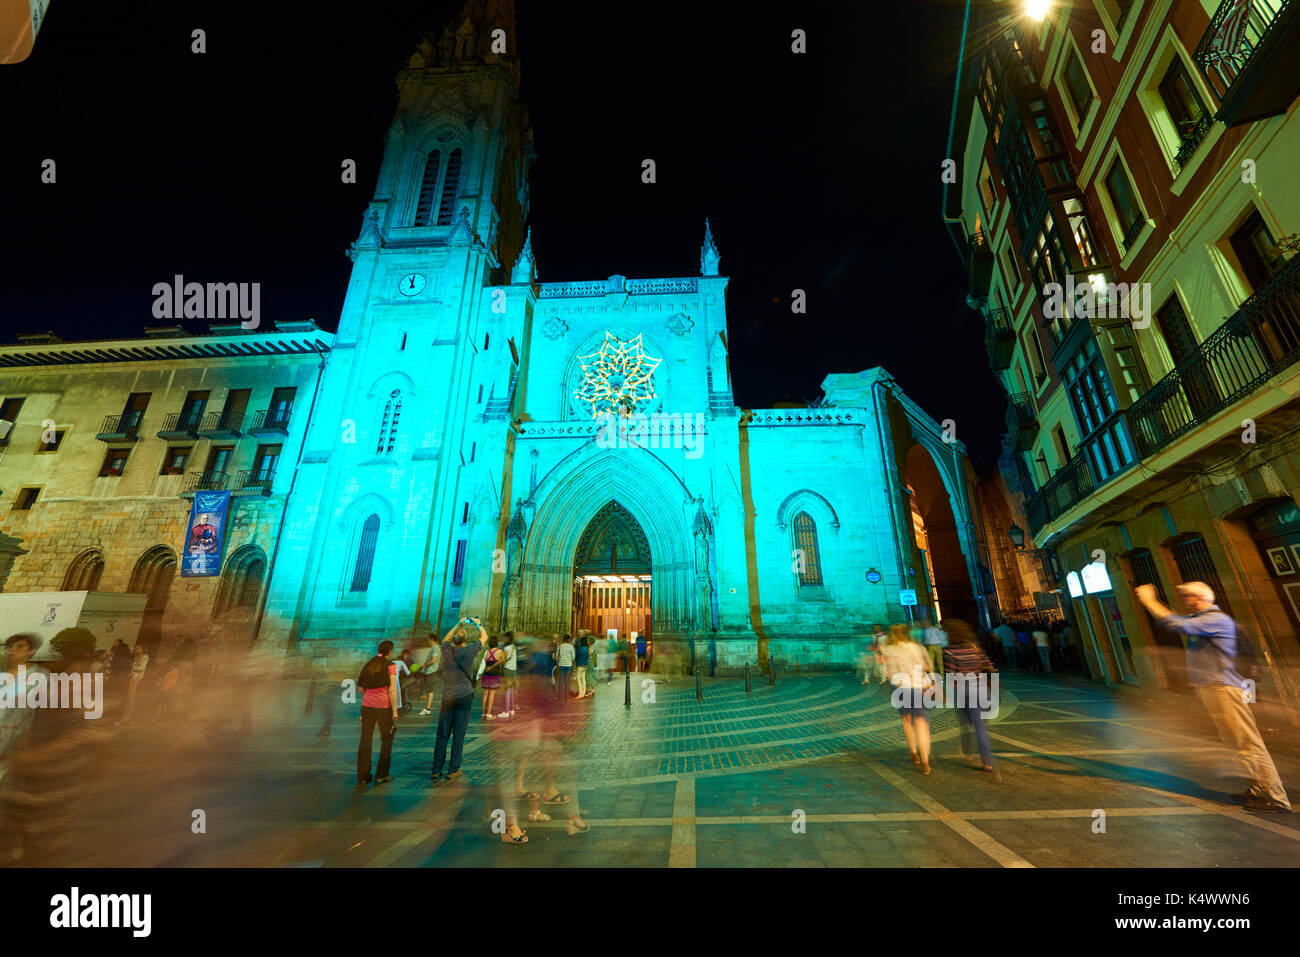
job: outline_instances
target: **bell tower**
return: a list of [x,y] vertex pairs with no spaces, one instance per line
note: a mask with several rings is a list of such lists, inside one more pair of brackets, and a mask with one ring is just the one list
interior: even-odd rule
[[490,531],[479,518],[498,508],[502,417],[489,414],[512,383],[513,348],[492,300],[492,288],[507,284],[525,246],[529,170],[534,157],[529,120],[519,97],[520,72],[512,0],[466,0],[459,15],[444,28],[426,33],[396,78],[398,97],[375,187],[356,239],[347,251],[352,267],[333,349],[322,376],[288,520],[296,532],[276,568],[272,602],[301,638],[424,631],[457,611],[467,584],[481,572],[467,546]]

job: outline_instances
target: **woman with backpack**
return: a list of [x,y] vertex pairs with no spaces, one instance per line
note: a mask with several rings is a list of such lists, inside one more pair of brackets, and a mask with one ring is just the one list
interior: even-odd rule
[[390,773],[391,751],[398,718],[397,667],[389,659],[394,643],[385,639],[379,644],[376,655],[363,666],[357,680],[357,686],[363,690],[361,705],[362,730],[357,760],[357,782],[360,787],[371,782],[371,755],[373,734],[377,724],[381,734],[381,750],[374,780],[377,785],[393,781]]

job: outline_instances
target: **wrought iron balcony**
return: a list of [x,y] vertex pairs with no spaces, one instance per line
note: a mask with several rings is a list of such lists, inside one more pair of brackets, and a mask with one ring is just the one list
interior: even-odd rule
[[207,438],[240,438],[245,413],[241,411],[228,411],[214,411],[205,416],[202,426],[199,430],[200,435]]
[[1197,119],[1186,124],[1180,131],[1180,145],[1175,157],[1175,162],[1180,172],[1191,160],[1214,122],[1214,117],[1207,112],[1200,115]]
[[986,350],[988,354],[991,368],[995,371],[1001,371],[1010,367],[1017,339],[1011,324],[1010,312],[1006,309],[998,309],[989,314],[986,330]]
[[1215,118],[1230,127],[1284,113],[1300,93],[1300,71],[1295,68],[1300,59],[1300,0],[1222,0],[1192,57],[1221,104]]
[[202,416],[202,412],[177,412],[168,414],[164,420],[163,428],[158,431],[157,437],[170,440],[197,439]]
[[[1248,395],[1277,374],[1300,362],[1300,256],[1294,257],[1201,344],[1200,348],[1121,414],[1139,461],[1156,454]],[[1070,509],[1126,469],[1099,477],[1090,463],[1091,455],[1079,454],[1035,495],[1028,508],[1031,534],[1036,534],[1047,522]]]
[[1157,383],[1129,409],[1130,429],[1139,455],[1147,457],[1203,423],[1300,359],[1300,257],[1293,258],[1231,317],[1202,343],[1199,350]]
[[274,470],[241,470],[237,475],[232,491],[236,494],[259,494],[265,496],[270,496],[274,478]]
[[283,410],[260,410],[255,413],[247,430],[250,435],[275,435],[288,436],[290,409]]
[[100,441],[112,442],[137,441],[139,430],[143,417],[143,411],[133,411],[117,415],[106,416],[96,437]]
[[193,496],[196,491],[221,491],[226,489],[227,473],[223,471],[208,470],[199,472],[191,472],[186,475],[186,480],[180,494],[183,497]]
[[1028,393],[1018,393],[1010,396],[1007,413],[1007,424],[1016,452],[1025,452],[1030,450],[1039,430],[1039,424],[1033,406],[1032,396]]

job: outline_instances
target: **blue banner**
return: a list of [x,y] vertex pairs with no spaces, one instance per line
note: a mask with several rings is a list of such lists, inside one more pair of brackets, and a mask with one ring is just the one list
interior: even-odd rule
[[224,541],[224,536],[231,491],[196,491],[181,557],[181,577],[212,577],[220,574]]

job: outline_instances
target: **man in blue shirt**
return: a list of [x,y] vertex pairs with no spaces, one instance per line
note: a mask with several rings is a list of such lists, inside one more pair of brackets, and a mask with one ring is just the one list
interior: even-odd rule
[[1135,590],[1136,597],[1161,626],[1187,636],[1186,658],[1188,679],[1209,712],[1225,744],[1234,749],[1240,757],[1246,777],[1251,782],[1246,792],[1233,796],[1244,801],[1247,811],[1285,813],[1291,810],[1288,797],[1274,763],[1266,748],[1247,703],[1252,697],[1249,683],[1236,671],[1237,629],[1234,621],[1216,605],[1213,590],[1203,582],[1189,582],[1177,586],[1180,601],[1187,613],[1180,617],[1158,601],[1154,585],[1140,585]]

